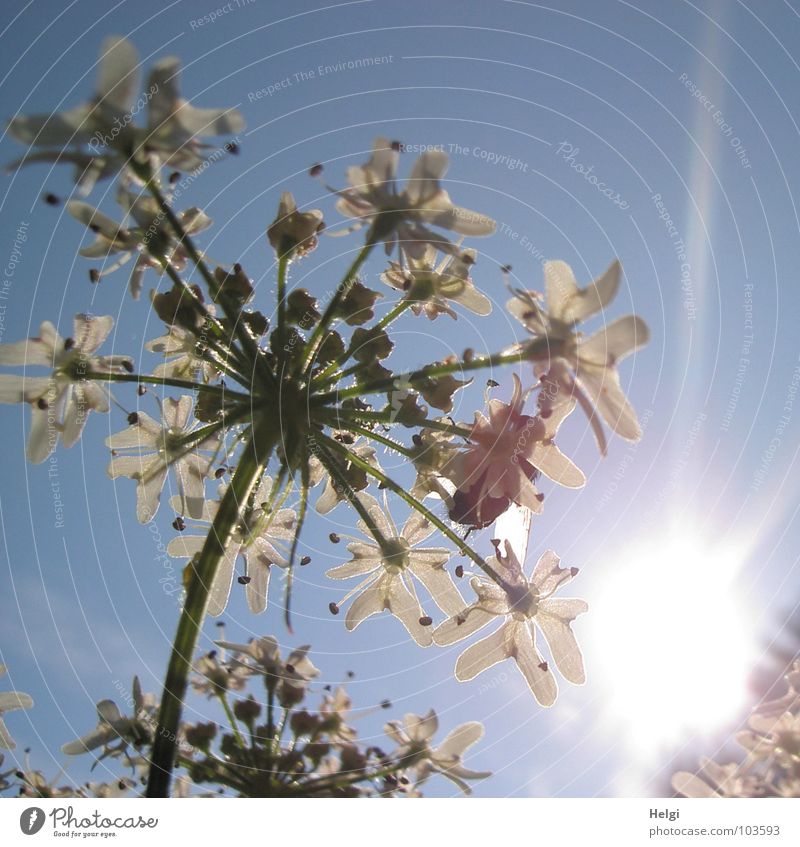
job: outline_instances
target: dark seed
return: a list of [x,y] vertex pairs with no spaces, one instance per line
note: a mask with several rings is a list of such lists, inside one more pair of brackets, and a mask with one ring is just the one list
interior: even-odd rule
[[246,585],[250,583],[251,579],[249,576],[239,576],[237,579],[238,583],[242,585]]
[[340,543],[340,536],[334,532],[329,533],[329,539],[332,543],[336,544]]
[[309,175],[312,177],[317,177],[322,173],[324,168],[322,164],[318,163],[314,165],[309,169]]
[[61,202],[59,197],[52,193],[47,193],[43,195],[43,199],[46,204],[53,206],[58,206]]
[[432,618],[429,616],[424,616],[419,619],[419,624],[424,627],[432,626]]
[[306,555],[301,558],[300,563],[301,566],[305,566],[311,563],[311,557]]
[[464,570],[463,565],[458,565],[455,569],[455,573],[456,577],[461,578],[462,578],[464,574]]
[[337,604],[333,602],[331,602],[328,607],[331,614],[336,615],[340,614],[339,613],[339,608]]
[[129,425],[136,425],[139,421],[139,415],[135,412],[131,412],[127,417],[127,421]]

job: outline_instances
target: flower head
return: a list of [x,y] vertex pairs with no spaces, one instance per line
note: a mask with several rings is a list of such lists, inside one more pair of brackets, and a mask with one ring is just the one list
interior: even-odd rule
[[281,657],[279,644],[273,636],[266,636],[252,640],[246,645],[222,641],[216,643],[220,646],[236,654],[232,665],[237,665],[251,674],[264,676],[267,689],[276,693],[279,703],[286,708],[291,708],[303,700],[310,681],[318,676],[320,672],[314,665],[309,657],[310,645],[304,645],[291,651],[284,661]]
[[617,261],[613,262],[604,274],[584,289],[579,288],[572,270],[564,261],[550,261],[544,265],[546,306],[542,305],[541,295],[531,291],[517,291],[508,304],[509,311],[538,339],[546,339],[548,348],[535,356],[537,375],[551,384],[552,397],[558,396],[560,403],[575,397],[588,415],[601,451],[605,452],[605,437],[597,416],[601,417],[614,432],[629,440],[639,440],[642,432],[635,413],[621,387],[617,363],[649,341],[649,329],[641,317],[630,315],[619,319],[587,338],[577,331],[577,325],[601,311],[614,299],[619,287],[621,268]]
[[500,553],[500,542],[496,542],[497,555],[487,560],[502,574],[507,586],[503,588],[483,577],[473,576],[471,585],[478,598],[474,603],[439,626],[432,635],[437,645],[448,645],[464,639],[500,617],[503,623],[495,632],[470,646],[459,658],[456,665],[456,678],[460,681],[470,680],[486,669],[508,658],[514,659],[536,699],[542,706],[550,706],[555,702],[557,691],[555,676],[539,651],[536,640],[536,626],[542,632],[554,662],[563,677],[574,684],[582,684],[585,680],[582,655],[571,629],[572,620],[589,608],[584,600],[553,598],[554,593],[577,573],[577,569],[563,569],[557,556],[551,551],[545,552],[536,565],[530,578],[526,577],[514,552],[507,543],[505,556]]
[[392,288],[406,292],[405,299],[411,301],[411,310],[418,315],[423,313],[432,321],[441,314],[446,314],[456,320],[457,315],[447,301],[457,303],[477,315],[484,316],[491,313],[491,301],[476,289],[470,277],[476,254],[474,250],[465,250],[459,254],[448,253],[436,264],[437,251],[433,245],[428,244],[420,258],[408,256],[405,264],[392,261],[389,269],[381,275],[381,279]]
[[[13,739],[7,729],[3,720],[3,714],[22,709],[30,709],[34,705],[31,696],[24,693],[13,691],[0,692],[0,748],[7,749],[14,749],[16,745]],[[4,676],[7,671],[5,665],[0,664],[0,677]],[[2,764],[2,756],[0,756],[0,764]]]
[[560,406],[551,413],[531,416],[522,413],[524,398],[519,378],[514,374],[514,389],[510,403],[494,400],[489,401],[489,417],[476,413],[468,444],[463,450],[454,455],[443,469],[441,473],[455,485],[449,517],[457,522],[482,527],[494,521],[512,502],[538,513],[542,512],[542,498],[533,482],[540,472],[557,483],[573,488],[584,486],[585,476],[554,444],[554,439],[562,422],[575,406],[574,400]]
[[[100,52],[100,65],[94,97],[89,102],[61,113],[17,116],[9,122],[9,133],[19,141],[35,149],[9,167],[38,162],[67,162],[75,165],[77,182],[83,193],[87,193],[99,178],[105,178],[127,167],[133,161],[151,159],[155,163],[186,172],[204,165],[203,153],[213,148],[199,140],[202,135],[214,136],[240,132],[245,127],[241,115],[235,109],[196,109],[180,96],[177,89],[180,64],[175,57],[164,58],[153,67],[146,92],[137,98],[139,57],[131,43],[121,36],[111,36],[103,42]],[[146,106],[148,114],[146,127],[137,126],[134,119]]]
[[432,709],[424,716],[407,713],[402,722],[392,721],[385,724],[385,731],[398,746],[393,757],[408,763],[410,769],[416,772],[418,785],[422,784],[433,773],[440,773],[458,786],[464,794],[471,794],[471,789],[464,780],[484,779],[491,776],[491,772],[477,772],[463,766],[462,759],[465,751],[483,737],[483,726],[477,722],[464,723],[450,732],[438,747],[432,749],[430,742],[438,727],[438,718]]
[[80,314],[75,317],[73,336],[64,340],[49,321],[42,322],[39,336],[18,342],[0,345],[0,365],[13,366],[38,365],[54,369],[49,377],[30,377],[26,375],[0,375],[0,403],[27,402],[31,407],[31,426],[27,449],[28,460],[35,463],[43,462],[55,448],[59,436],[64,447],[72,447],[81,436],[89,411],[109,412],[108,392],[101,382],[87,378],[92,372],[120,373],[130,368],[130,358],[123,356],[93,356],[113,328],[113,319],[109,316],[96,317]]
[[[253,508],[246,512],[226,542],[224,553],[209,591],[208,614],[218,617],[226,608],[232,585],[237,557],[241,555],[245,563],[245,575],[239,579],[245,584],[248,606],[255,614],[266,610],[271,566],[288,567],[285,548],[296,532],[297,516],[292,509],[269,510],[269,501],[273,483],[271,478],[264,476],[255,493]],[[178,535],[167,546],[168,555],[178,558],[192,558],[202,551],[207,535]],[[205,501],[200,515],[195,522],[203,526],[212,524],[219,507],[219,501]],[[178,513],[185,505],[181,497],[173,497],[169,503]]]
[[[121,258],[100,274],[106,275],[127,262],[136,254],[129,281],[129,289],[133,299],[138,299],[142,290],[144,273],[149,268],[155,269],[159,275],[164,273],[166,261],[179,271],[184,269],[188,260],[187,248],[177,239],[171,227],[165,220],[155,200],[149,196],[121,187],[116,197],[131,222],[130,226],[116,222],[83,201],[73,200],[66,205],[69,213],[96,234],[95,242],[79,251],[83,257],[104,259],[116,254],[122,254]],[[213,223],[200,208],[193,207],[177,214],[186,233],[193,235],[208,228]]]
[[133,711],[132,716],[124,716],[115,702],[106,699],[97,703],[98,724],[95,729],[78,739],[62,746],[62,752],[67,755],[79,755],[103,746],[104,752],[101,758],[117,755],[125,751],[129,744],[137,748],[151,743],[156,723],[157,702],[152,694],[143,694],[139,680],[135,676],[132,687]]
[[396,181],[400,145],[378,137],[374,142],[372,156],[363,166],[351,166],[347,172],[349,188],[336,192],[340,196],[336,207],[342,214],[356,221],[349,230],[358,229],[368,223],[374,225],[376,238],[385,242],[387,254],[391,253],[398,240],[405,255],[421,259],[428,244],[446,252],[457,253],[459,249],[443,236],[437,234],[428,228],[436,226],[467,236],[485,236],[495,232],[495,222],[484,215],[455,206],[440,182],[448,167],[448,156],[442,151],[426,151],[416,161],[405,189],[399,192]]
[[106,439],[106,444],[114,453],[108,469],[110,478],[127,477],[137,481],[137,518],[142,523],[148,523],[157,513],[161,493],[170,468],[174,468],[179,488],[180,512],[194,518],[201,518],[205,496],[205,483],[220,443],[218,435],[198,439],[195,435],[198,425],[190,423],[193,402],[191,396],[183,395],[178,399],[166,398],[161,405],[162,422],[158,423],[145,413],[136,412],[134,422],[126,429]]
[[[345,618],[347,630],[353,630],[368,617],[385,610],[396,616],[419,645],[431,645],[430,623],[417,597],[414,582],[418,581],[430,594],[435,603],[447,614],[453,614],[463,606],[463,599],[444,566],[451,556],[447,548],[421,548],[417,546],[434,532],[434,527],[424,516],[414,512],[405,523],[402,532],[398,532],[390,514],[370,495],[360,494],[360,499],[374,526],[382,537],[381,542],[354,540],[347,547],[353,555],[352,561],[328,570],[326,575],[333,579],[346,579],[358,576],[364,577],[345,599],[357,594]],[[358,527],[369,538],[373,533],[362,519]]]

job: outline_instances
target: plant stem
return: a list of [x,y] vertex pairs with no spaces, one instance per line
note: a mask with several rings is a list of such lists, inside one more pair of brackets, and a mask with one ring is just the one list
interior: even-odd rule
[[196,383],[188,380],[140,374],[88,371],[82,374],[82,378],[97,381],[146,383],[156,385],[162,385],[179,388],[190,391],[206,391],[224,396],[235,400],[250,401],[250,395],[230,390],[227,387],[202,383]]
[[403,499],[406,503],[422,515],[456,545],[460,553],[468,557],[499,586],[507,590],[508,584],[481,556],[470,547],[440,519],[421,502],[407,492],[396,482],[337,442],[323,435],[326,441],[353,464],[372,476]]
[[353,282],[355,281],[359,270],[368,257],[374,246],[373,234],[374,226],[368,233],[366,242],[345,274],[312,334],[307,346],[307,352],[302,367],[302,372],[307,376],[317,352],[325,336],[327,330],[335,315],[338,308]]
[[175,756],[182,709],[193,658],[207,609],[209,593],[228,539],[253,488],[260,478],[272,448],[269,440],[261,445],[258,430],[254,426],[229,486],[222,499],[216,516],[197,560],[190,564],[191,575],[167,670],[152,753],[147,789],[147,797],[168,797]]
[[278,344],[276,349],[282,352],[285,341],[286,325],[286,280],[289,261],[287,253],[279,258],[277,273],[277,299],[278,315],[277,336]]
[[464,372],[526,361],[546,353],[555,356],[554,343],[543,337],[520,351],[502,352],[465,361],[447,362],[432,364],[408,373],[361,383],[339,391],[317,394],[311,398],[310,405],[325,405],[341,399],[386,391],[399,382],[411,384],[429,378],[433,378],[457,372]]
[[246,749],[246,745],[239,729],[237,721],[228,701],[227,695],[224,691],[218,696],[223,707],[229,722],[238,746],[242,749]]

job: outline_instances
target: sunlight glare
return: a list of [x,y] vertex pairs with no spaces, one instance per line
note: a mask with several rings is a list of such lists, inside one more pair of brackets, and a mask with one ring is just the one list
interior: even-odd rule
[[742,563],[742,552],[686,536],[680,541],[654,540],[641,549],[627,552],[623,561],[607,562],[601,592],[592,605],[595,671],[609,691],[609,718],[625,727],[624,737],[639,754],[648,757],[690,732],[707,732],[724,725],[746,703],[746,677],[752,669],[756,651],[752,621],[736,582]]

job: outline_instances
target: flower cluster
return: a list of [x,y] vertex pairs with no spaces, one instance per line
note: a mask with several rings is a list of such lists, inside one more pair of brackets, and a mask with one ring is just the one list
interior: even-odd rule
[[800,797],[800,661],[795,661],[786,677],[787,691],[783,696],[760,704],[754,709],[747,722],[747,727],[736,734],[736,742],[745,750],[742,760],[721,765],[707,758],[702,759],[697,773],[681,771],[672,776],[672,786],[676,792],[686,797],[707,798],[736,797]]
[[[489,526],[513,510],[542,514],[545,479],[571,489],[585,485],[585,475],[561,450],[561,426],[578,404],[588,415],[602,452],[607,448],[601,419],[623,438],[637,439],[642,434],[622,387],[617,363],[647,340],[647,326],[638,316],[623,317],[585,339],[578,325],[608,308],[621,283],[619,263],[584,289],[563,261],[545,264],[545,294],[515,288],[508,309],[533,337],[522,342],[511,338],[497,353],[454,355],[407,370],[394,364],[408,337],[393,330],[402,317],[487,316],[493,301],[475,282],[478,253],[462,239],[494,233],[490,217],[455,205],[444,185],[448,156],[434,149],[418,157],[402,190],[397,184],[403,144],[379,137],[366,164],[347,169],[347,188],[330,190],[348,225],[335,236],[366,229],[366,237],[336,288],[320,297],[293,283],[289,273],[317,249],[326,230],[321,210],[300,208],[290,191],[281,194],[275,219],[264,227],[276,277],[276,302],[264,303],[241,262],[215,267],[194,241],[212,222],[198,207],[174,211],[176,170],[198,171],[208,148],[201,136],[238,133],[244,122],[235,110],[197,109],[177,94],[178,60],[158,61],[150,76],[145,128],[133,121],[138,58],[128,41],[115,37],[104,43],[97,91],[89,103],[59,115],[17,116],[8,130],[31,148],[23,161],[73,162],[85,192],[96,178],[117,174],[121,222],[83,201],[70,201],[69,212],[96,236],[80,253],[104,263],[89,274],[94,283],[127,260],[134,260],[128,288],[139,299],[148,269],[156,271],[149,306],[165,327],[144,348],[162,358],[149,374],[124,356],[96,354],[112,330],[112,318],[78,315],[72,337],[63,340],[47,321],[37,338],[0,346],[0,365],[24,367],[23,374],[0,376],[0,402],[25,402],[32,410],[28,455],[42,462],[60,440],[68,448],[79,438],[89,410],[109,412],[112,383],[136,388],[134,403],[113,397],[127,415],[127,427],[108,438],[110,476],[136,482],[136,516],[142,524],[157,518],[164,488],[173,473],[171,556],[184,560],[185,604],[157,717],[125,719],[109,702],[98,706],[100,726],[84,744],[105,747],[116,738],[153,748],[149,794],[165,795],[176,759],[183,699],[203,617],[223,613],[235,586],[241,586],[253,613],[265,611],[273,566],[285,576],[283,606],[289,628],[294,566],[311,562],[297,553],[313,487],[322,489],[314,507],[323,516],[351,506],[363,538],[348,537],[349,559],[328,570],[328,578],[359,580],[344,599],[328,606],[334,615],[352,598],[343,620],[348,631],[388,611],[421,647],[452,644],[498,619],[499,629],[468,648],[456,665],[456,678],[466,680],[503,659],[514,659],[538,702],[550,706],[556,698],[556,680],[536,642],[537,629],[545,638],[553,664],[570,683],[584,681],[583,662],[570,626],[587,604],[552,596],[575,573],[547,551],[527,578],[522,550],[515,554],[502,532],[489,558],[465,541],[471,530]],[[263,781],[257,789],[226,773],[231,762],[257,754],[223,735],[224,766],[209,754],[191,764],[196,779],[215,778],[242,793],[277,790],[273,774],[314,774],[325,786],[342,785],[342,773],[396,778],[401,758],[416,783],[437,771],[463,784],[460,753],[479,736],[472,723],[431,747],[435,718],[409,716],[390,730],[403,755],[347,748],[337,698],[325,702],[341,723],[334,736],[325,720],[293,716],[295,739],[285,761],[268,715],[265,743],[254,706],[240,705],[261,762]],[[225,647],[235,658],[207,655],[194,667],[209,694],[238,690],[254,673],[264,676],[268,697],[287,709],[301,701],[315,670],[302,652],[283,664],[274,640]],[[455,420],[457,396],[477,370],[517,365],[509,401],[491,398],[470,423]],[[475,601],[465,601],[449,567],[454,551],[469,560]],[[362,271],[381,243],[391,258],[380,267],[383,293],[365,286]],[[377,460],[378,447],[404,457],[415,479],[390,476]],[[410,511],[400,530],[391,514],[400,500]],[[446,618],[437,622],[425,607],[427,596]],[[49,377],[27,375],[34,364],[53,369]]]
[[[294,797],[421,796],[420,787],[435,773],[446,777],[465,794],[472,792],[468,783],[491,775],[467,768],[462,761],[466,751],[484,735],[482,725],[472,721],[454,728],[437,746],[433,741],[439,722],[433,709],[424,716],[409,714],[385,724],[388,747],[360,744],[354,723],[370,714],[390,708],[388,700],[357,712],[343,686],[325,685],[316,706],[311,704],[313,682],[320,673],[310,660],[308,646],[297,647],[283,659],[277,639],[268,635],[243,644],[218,641],[216,651],[199,657],[193,665],[192,687],[222,705],[226,726],[213,721],[181,724],[177,740],[179,775],[175,781],[173,796],[226,794],[247,797]],[[30,767],[0,773],[0,791],[16,787],[21,795],[31,797],[93,797],[140,796],[147,782],[148,766],[146,751],[156,729],[156,697],[144,693],[135,677],[131,694],[132,715],[124,715],[116,703],[108,699],[97,703],[98,725],[94,730],[61,748],[67,756],[90,754],[98,760],[116,761],[123,770],[115,782],[58,786]]]

